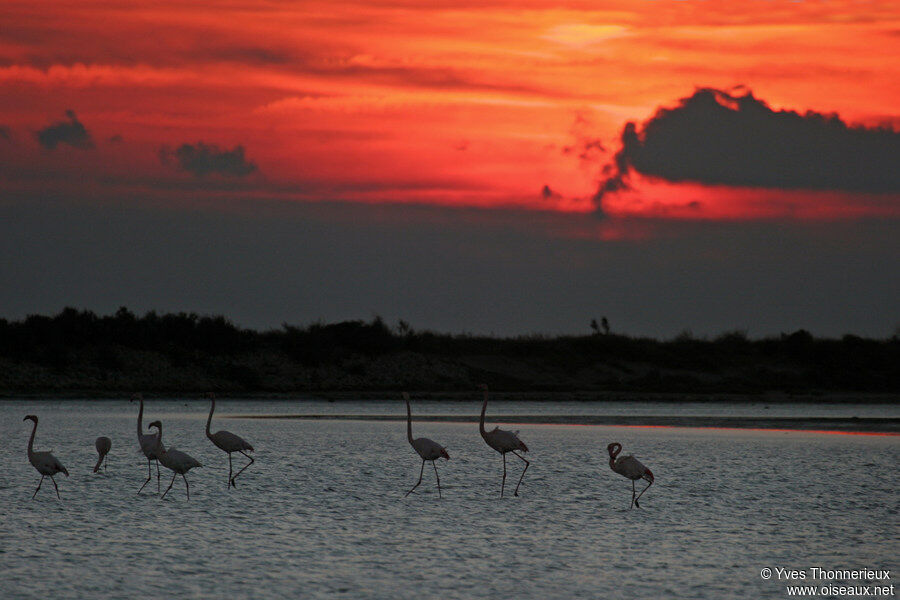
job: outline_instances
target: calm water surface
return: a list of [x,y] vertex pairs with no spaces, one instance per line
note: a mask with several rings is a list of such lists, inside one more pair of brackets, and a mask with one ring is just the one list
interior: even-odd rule
[[[405,424],[388,422],[220,419],[212,427],[236,432],[255,445],[257,462],[240,477],[237,490],[226,490],[227,458],[203,436],[207,403],[149,400],[143,421],[163,420],[165,442],[191,454],[205,465],[188,473],[192,496],[188,503],[180,476],[164,501],[157,498],[155,478],[140,497],[135,493],[147,476],[146,460],[137,451],[135,424],[137,406],[122,402],[11,401],[0,405],[0,598],[198,597],[259,598],[786,598],[785,583],[760,578],[762,567],[853,569],[867,567],[893,570],[893,583],[900,583],[900,537],[897,494],[900,437],[804,433],[520,425],[532,462],[518,497],[499,498],[501,457],[483,444],[473,424],[414,423],[414,435],[431,437],[446,446],[453,460],[439,463],[444,499],[437,498],[433,471],[427,470],[418,494],[402,497],[417,479],[421,462],[405,440]],[[898,416],[894,406],[822,405],[732,405],[645,403],[629,406],[632,414],[835,416]],[[400,401],[341,403],[242,402],[219,401],[217,415],[263,413],[403,413]],[[605,446],[618,440],[652,469],[658,481],[642,499],[643,510],[628,510],[631,482],[609,471]],[[21,419],[30,412],[41,417],[34,448],[53,451],[72,475],[57,478],[63,501],[58,501],[49,481],[30,499],[40,477],[28,463],[25,451],[31,424]],[[622,414],[617,403],[499,402],[488,409],[495,414]],[[477,403],[413,402],[419,414],[467,414],[480,408]],[[113,439],[108,472],[94,475],[94,439],[101,434]],[[515,485],[521,462],[510,456],[508,484]],[[172,476],[163,470],[164,489]]]

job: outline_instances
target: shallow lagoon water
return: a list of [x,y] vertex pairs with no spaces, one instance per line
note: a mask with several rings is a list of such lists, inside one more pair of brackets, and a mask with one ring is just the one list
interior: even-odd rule
[[[472,423],[414,423],[414,434],[444,443],[453,459],[438,464],[444,496],[439,500],[429,466],[417,494],[402,496],[417,480],[421,462],[405,440],[405,424],[397,422],[219,419],[220,415],[262,413],[403,413],[402,402],[316,403],[219,401],[213,429],[229,429],[254,443],[257,462],[240,476],[237,489],[227,490],[227,457],[203,436],[207,402],[148,400],[143,421],[163,420],[165,442],[194,456],[205,466],[188,473],[192,495],[188,502],[180,476],[164,501],[157,498],[155,477],[140,496],[134,494],[147,476],[146,460],[137,451],[135,424],[137,406],[126,402],[14,401],[0,403],[0,595],[4,598],[192,597],[267,598],[785,598],[785,582],[760,578],[761,568],[892,569],[894,580],[862,584],[893,583],[900,577],[897,486],[898,436],[827,435],[817,433],[544,425],[519,426],[532,462],[518,497],[499,498],[501,457],[484,445]],[[658,480],[642,499],[642,509],[629,510],[631,482],[609,471],[605,446],[618,440],[652,469]],[[30,497],[40,478],[24,454],[31,424],[21,419],[32,412],[40,417],[35,450],[52,450],[72,476],[57,476],[62,502],[47,480],[33,502]],[[615,407],[578,403],[498,403],[489,406],[489,414],[613,413]],[[804,414],[897,416],[894,407],[805,406],[777,410]],[[414,415],[478,411],[478,403],[413,402]],[[93,474],[95,437],[109,435],[113,442],[107,473]],[[675,414],[676,407],[633,404],[637,414]],[[508,457],[510,491],[521,472],[520,460]],[[721,414],[722,406],[708,405],[698,414]],[[163,490],[172,478],[163,470]]]

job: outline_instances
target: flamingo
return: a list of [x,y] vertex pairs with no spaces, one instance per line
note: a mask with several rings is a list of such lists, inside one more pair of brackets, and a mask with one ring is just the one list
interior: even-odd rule
[[409,443],[422,459],[422,464],[418,481],[403,497],[406,497],[421,484],[425,461],[431,461],[435,472],[439,494],[439,498],[442,498],[441,491],[440,482],[435,462],[439,458],[450,459],[449,455],[444,447],[430,439],[422,437],[414,439],[412,435],[410,402],[408,393],[404,392],[402,395],[406,403],[407,411],[407,433]]
[[27,454],[29,461],[32,465],[42,476],[40,481],[32,497],[34,499],[42,484],[44,477],[49,476],[55,487],[58,499],[61,499],[59,493],[57,484],[55,482],[54,475],[60,472],[64,473],[67,478],[69,475],[67,470],[51,452],[36,452],[32,449],[38,423],[38,417],[34,415],[28,415],[22,420],[33,420],[34,426],[28,443]]
[[167,449],[162,445],[162,427],[161,422],[157,420],[149,424],[150,428],[156,427],[158,431],[156,435],[158,460],[167,468],[173,471],[173,477],[167,490],[163,493],[161,498],[164,498],[173,485],[177,475],[181,474],[185,482],[186,486],[187,499],[189,500],[189,485],[185,475],[191,468],[203,466],[197,460],[185,453],[177,450],[174,446]]
[[[608,444],[609,460],[610,468],[615,472],[631,480],[632,480],[632,505],[641,508],[638,501],[642,494],[654,483],[654,474],[632,455],[625,455],[617,458],[622,449],[622,445],[616,442]],[[643,479],[649,482],[647,486],[635,498],[635,481]]]
[[497,427],[490,431],[485,430],[485,414],[488,401],[488,386],[483,384],[479,387],[484,391],[484,399],[480,418],[479,431],[486,444],[503,455],[503,477],[501,487],[501,497],[503,497],[506,475],[506,453],[510,452],[525,462],[525,467],[513,495],[518,497],[518,490],[530,462],[515,451],[527,452],[528,448],[518,437],[518,431],[514,432],[502,430]]
[[104,436],[99,436],[94,443],[99,456],[98,460],[93,470],[96,474],[100,469],[101,465],[106,457],[111,448],[111,439]]
[[[215,433],[210,432],[211,421],[215,408],[215,398],[214,394],[209,394],[211,405],[210,411],[206,426],[206,436],[219,448],[228,454],[229,466],[228,487],[236,487],[235,479],[248,467],[255,462],[253,458],[245,453],[244,450],[254,451],[253,446],[237,435],[227,431],[222,430]],[[232,477],[232,452],[239,452],[251,461]]]
[[131,401],[139,400],[140,404],[139,412],[137,422],[137,433],[140,449],[148,461],[148,477],[137,493],[139,494],[152,478],[151,461],[156,461],[157,472],[158,494],[160,491],[160,478],[158,454],[157,437],[153,434],[144,434],[142,430],[142,418],[144,407],[143,399],[141,394],[136,394],[132,396]]

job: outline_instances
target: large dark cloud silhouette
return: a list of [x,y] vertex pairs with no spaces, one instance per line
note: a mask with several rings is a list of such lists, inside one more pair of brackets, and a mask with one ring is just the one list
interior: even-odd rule
[[182,169],[200,177],[213,173],[241,177],[248,175],[257,170],[256,164],[246,159],[243,146],[239,145],[231,150],[222,150],[216,145],[199,142],[195,145],[189,144],[183,144],[173,151],[165,146],[160,151],[160,159],[165,164],[175,163]]
[[77,118],[74,110],[67,110],[65,114],[68,119],[54,123],[36,133],[37,140],[43,147],[51,150],[60,144],[67,144],[75,148],[84,149],[89,149],[94,147],[93,139],[85,127]]
[[629,188],[628,177],[632,171],[673,182],[696,182],[704,184],[796,190],[823,190],[880,193],[900,193],[900,132],[887,128],[870,128],[848,125],[835,114],[827,115],[810,111],[803,114],[787,110],[775,111],[747,90],[742,96],[711,88],[700,88],[673,108],[662,108],[639,128],[634,122],[627,123],[621,135],[621,148],[607,167],[595,199],[599,208],[604,195]]

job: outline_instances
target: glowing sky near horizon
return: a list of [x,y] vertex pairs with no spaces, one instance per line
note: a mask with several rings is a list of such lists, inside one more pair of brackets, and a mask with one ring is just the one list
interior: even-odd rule
[[[65,192],[74,184],[100,198],[139,193],[149,203],[180,204],[218,196],[321,202],[410,203],[456,207],[512,208],[569,213],[591,213],[602,167],[613,160],[625,122],[647,122],[660,107],[672,107],[699,87],[749,90],[773,109],[837,113],[845,123],[900,129],[900,13],[895,2],[833,2],[628,0],[597,2],[441,2],[383,1],[340,3],[254,1],[37,3],[13,0],[0,7],[0,156],[0,181],[8,190]],[[900,215],[896,194],[744,188],[637,178],[635,185],[603,202],[606,215],[698,220],[839,219]],[[220,153],[243,147],[238,174],[228,173],[234,163],[208,165],[207,173],[179,167],[178,149],[186,144]],[[66,121],[69,109],[91,138],[82,148],[64,141],[51,149],[40,144],[35,133]]]

